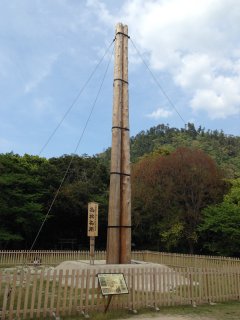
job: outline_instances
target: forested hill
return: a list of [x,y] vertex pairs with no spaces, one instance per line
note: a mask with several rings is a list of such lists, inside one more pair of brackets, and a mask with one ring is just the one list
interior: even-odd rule
[[[202,150],[215,159],[217,163],[225,172],[225,176],[229,178],[235,178],[240,177],[240,137],[231,135],[226,135],[223,131],[213,130],[207,130],[201,127],[196,128],[193,124],[189,123],[186,128],[178,129],[169,127],[168,125],[160,124],[146,131],[142,131],[134,137],[131,137],[131,161],[136,162],[141,157],[152,152],[162,154],[166,154],[174,150],[179,147],[188,147]],[[110,160],[110,148],[103,154],[100,155],[107,160]]]
[[[201,127],[197,129],[189,123],[187,129],[178,129],[163,125],[158,125],[131,138],[132,166],[131,178],[132,188],[132,242],[135,249],[142,249],[177,252],[191,252],[238,256],[240,251],[240,137],[228,136],[222,132],[206,130]],[[106,247],[108,201],[110,147],[106,152],[94,157],[71,155],[65,155],[61,157],[48,159],[26,154],[22,156],[12,153],[0,154],[0,249],[29,249],[34,241],[50,207],[51,211],[36,243],[35,249],[79,249],[88,248],[87,226],[88,202],[95,201],[99,203],[99,236],[96,245],[98,250]],[[69,171],[63,184],[62,179],[68,167]],[[56,199],[56,193],[60,185],[62,186]],[[219,166],[225,169],[219,171]]]

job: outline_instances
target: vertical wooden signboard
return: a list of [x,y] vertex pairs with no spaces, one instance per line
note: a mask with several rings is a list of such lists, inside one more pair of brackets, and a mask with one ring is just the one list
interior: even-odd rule
[[88,205],[88,235],[90,238],[90,264],[94,264],[95,246],[95,237],[99,236],[98,235],[98,203],[92,202],[91,201]]

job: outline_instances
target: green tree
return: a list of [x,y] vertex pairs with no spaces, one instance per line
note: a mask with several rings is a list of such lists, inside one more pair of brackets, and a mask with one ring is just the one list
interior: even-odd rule
[[[95,201],[99,203],[99,236],[96,242],[96,247],[105,248],[106,242],[107,216],[108,189],[109,177],[109,173],[105,164],[100,158],[86,156],[82,157],[74,155],[71,166],[54,205],[51,211],[50,217],[40,236],[39,242],[42,247],[48,247],[53,245],[57,248],[59,244],[59,240],[63,238],[67,239],[72,238],[76,239],[78,244],[78,248],[85,248],[89,246],[89,240],[87,236],[87,210],[88,202]],[[50,164],[52,164],[56,170],[56,175],[60,181],[73,156],[65,155],[61,157],[49,159]],[[56,191],[54,189],[48,201],[48,208]]]
[[0,155],[0,215],[1,219],[0,240],[1,247],[5,247],[15,245],[16,247],[18,242],[25,241],[25,245],[30,243],[34,235],[35,230],[39,225],[43,218],[43,213],[42,198],[44,193],[43,186],[39,177],[38,172],[39,167],[44,164],[46,160],[42,158],[25,155],[22,157],[11,153],[4,155]]
[[9,249],[24,248],[29,249],[50,206],[71,159],[72,159],[72,164],[52,209],[36,243],[35,248],[58,248],[58,240],[61,238],[76,238],[82,247],[87,245],[86,229],[87,209],[87,205],[89,201],[95,201],[100,204],[99,217],[99,223],[100,235],[96,244],[101,247],[105,247],[106,237],[106,226],[109,173],[106,166],[100,158],[74,155],[74,157],[67,155],[57,158],[52,158],[48,160],[40,157],[27,155],[21,156],[12,153],[0,155],[0,217],[1,221],[0,232],[0,247]]
[[202,239],[204,246],[209,252],[220,255],[233,256],[240,256],[239,251],[240,253],[240,179],[236,179],[231,181],[231,188],[228,194],[224,198],[223,202],[219,204],[215,205],[211,205],[204,209],[202,222],[198,230]]

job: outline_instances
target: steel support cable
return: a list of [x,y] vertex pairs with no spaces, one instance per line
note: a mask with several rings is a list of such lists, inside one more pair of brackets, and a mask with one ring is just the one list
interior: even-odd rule
[[137,48],[132,39],[130,37],[130,40],[137,53],[145,66],[162,93],[165,97],[171,106],[175,111],[178,115],[184,124],[184,128],[186,126],[186,122],[181,115],[175,106],[173,102],[168,95],[161,85],[159,81],[150,68],[144,59],[142,55],[138,49]]
[[93,112],[98,99],[104,82],[106,77],[113,54],[113,49],[110,57],[105,71],[101,82],[97,93],[92,105],[91,109],[81,134],[71,158],[67,168],[62,179],[58,188],[55,194],[47,212],[41,225],[33,242],[31,246],[30,251],[32,250],[37,240],[46,221],[58,196],[64,182],[66,178],[73,161],[76,153],[78,149],[85,132],[92,115]]
[[39,157],[43,151],[51,140],[63,122],[74,106],[84,90],[90,81],[100,65],[109,51],[112,45],[115,40],[115,37],[108,47],[103,55],[89,76],[84,84],[81,88],[71,104],[70,105],[64,114],[62,118],[57,125],[48,138],[45,143],[40,150],[40,151],[38,154]]

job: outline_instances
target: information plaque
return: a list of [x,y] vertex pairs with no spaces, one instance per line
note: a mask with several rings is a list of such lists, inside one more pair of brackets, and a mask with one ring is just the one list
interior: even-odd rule
[[128,294],[128,288],[123,273],[100,273],[98,274],[97,275],[98,279],[102,293],[102,295],[111,295]]

